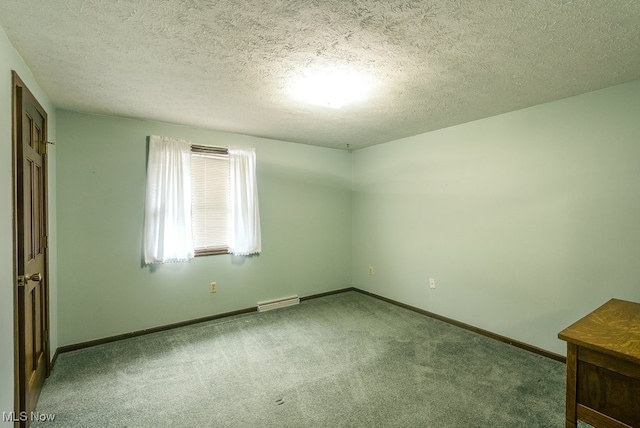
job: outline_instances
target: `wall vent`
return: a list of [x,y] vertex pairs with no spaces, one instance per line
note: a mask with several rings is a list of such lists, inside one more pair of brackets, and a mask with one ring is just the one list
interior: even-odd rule
[[278,299],[267,301],[257,303],[257,308],[258,312],[262,312],[283,307],[299,304],[300,300],[298,296],[292,296],[286,298]]

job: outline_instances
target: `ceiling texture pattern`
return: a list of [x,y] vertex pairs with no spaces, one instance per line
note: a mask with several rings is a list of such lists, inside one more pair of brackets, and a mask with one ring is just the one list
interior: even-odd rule
[[[1,0],[0,25],[57,107],[76,111],[160,121],[328,147],[356,149],[499,114],[630,81],[640,79],[640,1],[636,0],[448,0],[289,0]],[[376,81],[374,89],[366,100],[335,109],[305,103],[290,95],[291,80],[311,69],[327,69],[332,67],[354,69]]]

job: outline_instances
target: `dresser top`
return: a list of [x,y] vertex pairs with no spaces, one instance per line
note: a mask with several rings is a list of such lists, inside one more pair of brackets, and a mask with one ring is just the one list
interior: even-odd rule
[[640,304],[623,300],[611,299],[611,300],[557,334],[559,338],[570,343],[586,348],[635,362],[640,364]]

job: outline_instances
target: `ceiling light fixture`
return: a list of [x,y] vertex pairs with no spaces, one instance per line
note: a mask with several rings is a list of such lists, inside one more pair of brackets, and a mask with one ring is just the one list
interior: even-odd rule
[[331,69],[319,69],[303,72],[295,78],[292,84],[292,92],[294,97],[306,102],[322,106],[338,109],[347,104],[359,101],[365,98],[371,91],[374,85],[371,78],[354,70],[346,69],[335,68]]

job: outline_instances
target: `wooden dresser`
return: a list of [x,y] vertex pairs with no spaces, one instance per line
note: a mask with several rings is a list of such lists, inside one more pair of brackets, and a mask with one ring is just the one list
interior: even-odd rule
[[567,342],[567,359],[566,414],[566,427],[576,427],[578,419],[588,423],[595,427],[640,427],[640,304],[616,299],[612,299],[605,304],[559,333],[558,337]]

